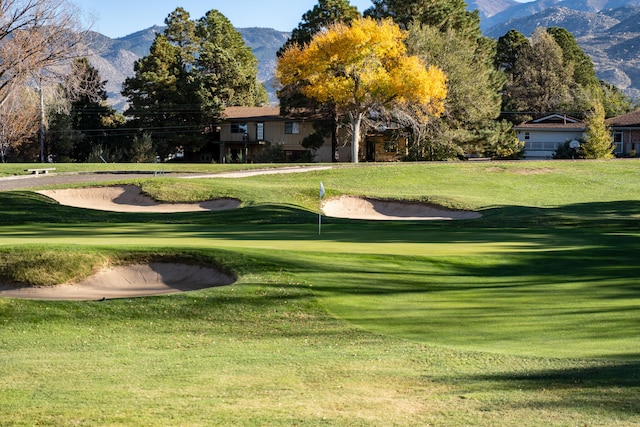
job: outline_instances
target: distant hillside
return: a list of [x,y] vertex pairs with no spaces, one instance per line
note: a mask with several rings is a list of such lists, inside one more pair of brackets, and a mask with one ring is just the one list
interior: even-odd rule
[[[498,24],[486,30],[485,34],[490,37],[498,38],[513,28],[529,37],[536,27],[562,27],[573,33],[579,45],[592,59],[599,78],[617,86],[633,99],[640,100],[640,25],[640,6],[627,5],[617,9],[606,9],[598,12],[577,10],[564,7],[551,7],[537,13]],[[585,2],[565,0],[559,3],[566,4]],[[599,0],[601,4],[614,4],[610,1]]]
[[[92,33],[90,44],[92,50],[89,56],[91,62],[100,72],[103,79],[107,81],[107,88],[110,104],[122,111],[126,105],[126,99],[120,94],[124,80],[134,75],[134,65],[135,61],[148,54],[156,34],[162,32],[164,27],[154,26],[120,38],[112,39],[98,33]],[[258,79],[266,84],[270,102],[277,103],[273,81],[276,65],[276,53],[289,37],[289,33],[266,28],[239,28],[238,30],[247,44],[252,50],[258,61]]]
[[[538,0],[526,3],[520,3],[514,0],[467,0],[469,10],[478,10],[481,17],[481,28],[488,37],[499,38],[511,29],[516,29],[529,37],[537,26],[555,26],[562,27],[573,33],[582,49],[592,58],[598,77],[616,86],[636,100],[640,100],[640,0]],[[119,94],[125,78],[133,75],[134,62],[148,53],[156,33],[161,32],[164,27],[154,26],[117,39],[112,39],[93,32],[91,61],[107,82],[107,89],[112,105],[121,110],[125,107],[126,100]],[[266,84],[271,103],[277,103],[273,78],[276,65],[276,53],[291,34],[267,28],[239,28],[238,30],[258,60],[258,79]]]
[[[515,3],[495,14],[486,16],[488,17],[482,20],[481,26],[484,31],[502,23],[513,20],[532,16],[542,12],[549,8],[562,7],[580,12],[601,12],[609,10],[618,9],[627,6],[640,6],[640,0],[537,0],[532,2],[522,3]],[[467,1],[468,4],[481,3],[488,0]],[[479,5],[478,8],[481,12],[483,7],[487,7]]]
[[468,10],[478,10],[482,21],[486,21],[487,19],[507,10],[520,4],[514,0],[467,0]]
[[600,33],[620,23],[619,20],[601,13],[591,12],[582,12],[564,7],[552,7],[533,15],[522,18],[514,19],[494,26],[484,32],[488,37],[498,38],[514,28],[527,36],[531,35],[537,27],[562,27],[572,33],[574,37],[578,37],[589,34]]

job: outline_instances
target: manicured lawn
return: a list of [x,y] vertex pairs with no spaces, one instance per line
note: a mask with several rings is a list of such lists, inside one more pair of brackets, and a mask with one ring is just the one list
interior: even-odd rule
[[[89,302],[42,302],[0,298],[0,362],[3,366],[0,414],[5,425],[515,425],[632,425],[640,423],[640,295],[637,251],[640,246],[640,163],[633,161],[604,162],[528,162],[364,166],[298,174],[218,180],[187,180],[156,178],[137,182],[161,200],[180,201],[225,195],[241,198],[245,207],[233,212],[177,214],[117,214],[62,207],[27,192],[0,193],[0,275],[43,281],[53,266],[64,266],[65,276],[86,275],[88,264],[163,256],[194,259],[236,271],[240,280],[233,286],[168,296]],[[324,182],[328,197],[345,194],[424,200],[483,212],[481,220],[450,222],[384,222],[323,219],[322,235],[317,232],[318,181]]]
[[273,167],[275,165],[246,165],[230,164],[222,165],[200,164],[185,164],[177,162],[175,163],[147,163],[143,164],[133,163],[114,164],[106,163],[54,163],[50,164],[34,163],[6,163],[0,164],[0,177],[19,175],[30,175],[27,169],[38,168],[56,168],[51,173],[106,172],[134,172],[138,171],[157,172],[172,172],[205,173],[215,170],[215,172],[226,172],[230,171],[257,168]]

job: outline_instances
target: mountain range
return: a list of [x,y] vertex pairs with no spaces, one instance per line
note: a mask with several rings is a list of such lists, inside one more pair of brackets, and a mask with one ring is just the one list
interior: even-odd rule
[[[633,99],[640,101],[640,0],[538,0],[526,3],[520,3],[513,0],[467,0],[469,10],[478,10],[481,18],[481,29],[486,36],[497,39],[513,28],[529,37],[536,27],[562,27],[571,32],[582,49],[591,57],[599,78],[617,86]],[[156,34],[162,31],[164,27],[154,26],[120,38],[112,39],[98,33],[92,33],[89,54],[90,61],[100,72],[103,79],[107,81],[107,90],[110,103],[119,110],[125,109],[126,101],[120,93],[125,78],[133,75],[134,62],[147,54]],[[269,28],[237,28],[239,32],[258,60],[258,78],[266,84],[271,103],[277,103],[273,78],[276,65],[276,53],[291,34]]]
[[[134,75],[134,67],[135,61],[148,54],[157,33],[161,33],[165,27],[153,26],[120,38],[112,39],[99,33],[90,33],[89,58],[92,65],[98,69],[103,80],[106,80],[106,88],[109,98],[109,103],[120,111],[126,107],[126,99],[121,95],[122,85],[125,79]],[[289,33],[267,28],[241,28],[237,30],[241,33],[246,45],[251,48],[258,61],[258,79],[266,84],[271,104],[277,102],[273,81],[276,65],[276,53],[289,37]]]
[[599,78],[618,87],[634,100],[640,101],[640,0],[539,0],[527,3],[518,3],[512,0],[473,0],[469,2],[469,8],[477,8],[481,16],[481,27],[485,35],[497,39],[513,28],[528,36],[538,27],[562,27],[572,33],[580,47],[590,56]]

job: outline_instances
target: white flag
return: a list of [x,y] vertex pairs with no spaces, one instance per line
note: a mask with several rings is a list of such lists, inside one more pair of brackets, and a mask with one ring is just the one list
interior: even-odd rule
[[323,197],[325,193],[325,190],[322,182],[320,182],[320,198],[324,198]]

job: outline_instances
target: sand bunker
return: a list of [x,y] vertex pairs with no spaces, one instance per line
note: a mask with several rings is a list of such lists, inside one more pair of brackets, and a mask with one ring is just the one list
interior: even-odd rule
[[212,268],[172,263],[159,263],[112,267],[104,270],[78,283],[47,287],[39,287],[17,288],[0,285],[0,297],[22,298],[44,300],[97,300],[115,298],[125,298],[156,295],[188,291],[233,284],[235,279]]
[[241,202],[236,199],[219,199],[195,203],[161,203],[143,194],[138,186],[132,185],[89,188],[48,190],[37,191],[38,193],[54,199],[63,205],[75,207],[117,212],[142,212],[165,213],[225,210],[238,208]]
[[343,196],[338,198],[328,200],[324,203],[322,208],[325,215],[333,217],[355,219],[380,220],[449,220],[476,219],[482,216],[476,212],[447,210],[426,204],[409,202],[382,200],[349,196]]

